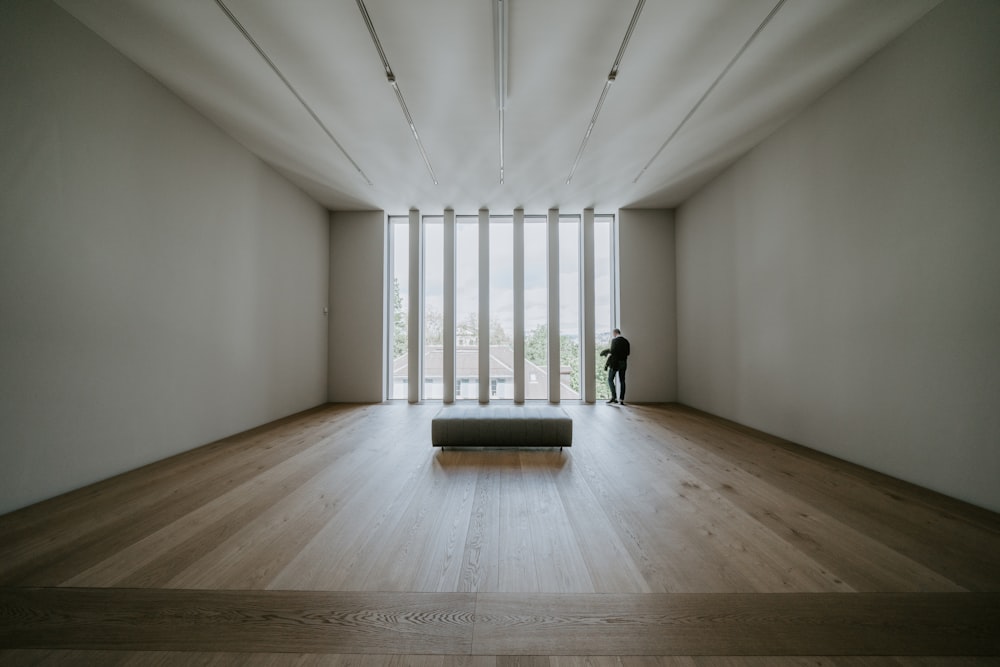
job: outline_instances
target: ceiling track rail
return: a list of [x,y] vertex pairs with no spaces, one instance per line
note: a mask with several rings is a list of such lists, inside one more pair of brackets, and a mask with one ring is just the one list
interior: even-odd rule
[[612,85],[617,77],[620,65],[626,49],[646,0],[639,0],[634,11],[633,15],[612,67],[608,75],[592,116],[571,168],[566,184],[570,184],[578,167],[601,110]]
[[357,5],[376,48],[383,66],[387,80],[394,92],[430,177],[433,183],[437,186],[438,180],[432,167],[429,158],[404,99],[395,76],[386,56],[371,19],[363,0],[357,0]]
[[508,36],[508,0],[494,0],[494,62],[496,90],[498,113],[499,155],[499,183],[504,184],[504,115],[507,99],[507,80],[509,63]]
[[715,89],[718,85],[778,12],[786,0],[779,0],[769,13],[750,36],[734,56],[706,90],[673,131],[662,144],[633,180],[633,184],[637,183],[647,170],[666,148]]
[[222,0],[214,0],[220,9],[253,47],[312,118],[369,186],[373,186],[372,182],[354,159],[350,155],[329,129],[281,71]]

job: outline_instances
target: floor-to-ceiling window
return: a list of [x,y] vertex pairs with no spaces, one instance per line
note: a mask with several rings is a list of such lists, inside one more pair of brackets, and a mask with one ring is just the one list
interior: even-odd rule
[[439,216],[425,216],[422,222],[423,242],[423,288],[424,292],[422,321],[423,333],[422,398],[441,400],[444,395],[444,371],[443,330],[444,296],[443,218]]
[[513,219],[509,216],[497,216],[490,219],[489,267],[490,347],[490,399],[514,399],[514,360],[513,337],[514,329],[513,230]]
[[524,220],[524,329],[525,343],[524,364],[525,400],[548,399],[547,345],[548,333],[547,229],[545,216],[526,216]]
[[456,324],[455,395],[456,400],[478,400],[479,382],[478,348],[479,343],[479,229],[477,216],[456,215],[456,231],[455,320]]
[[594,223],[594,284],[595,288],[594,321],[594,328],[596,395],[597,400],[605,400],[610,398],[610,391],[606,381],[607,372],[604,366],[607,357],[601,357],[599,352],[609,347],[611,332],[616,325],[616,279],[614,261],[616,254],[614,227],[614,215],[596,215]]
[[579,216],[560,216],[559,225],[559,303],[560,399],[578,399],[582,396],[581,385],[581,224]]
[[[549,218],[544,215],[523,215],[523,276],[522,309],[515,318],[515,254],[520,248],[513,216],[490,216],[484,227],[476,215],[454,215],[454,232],[448,214],[421,216],[419,239],[412,238],[415,229],[407,216],[389,216],[388,268],[390,287],[387,330],[390,361],[389,399],[416,399],[409,391],[411,363],[408,338],[419,337],[420,399],[449,401],[447,383],[453,382],[455,400],[512,400],[519,394],[515,368],[523,363],[523,394],[525,401],[550,399],[550,371],[558,372],[558,393],[552,400],[572,400],[582,398],[586,376],[594,372],[597,398],[607,398],[605,360],[595,354],[595,368],[583,368],[584,345],[593,346],[595,353],[607,347],[611,328],[616,325],[615,247],[614,215],[594,215],[594,304],[584,303],[583,276],[585,271],[583,251],[584,222],[578,214],[557,217],[558,274],[549,274]],[[549,363],[549,297],[558,301],[558,364]],[[410,281],[420,279],[420,324],[410,320]],[[480,232],[487,229],[488,251],[480,267]],[[454,239],[454,272],[451,276],[445,252]],[[587,309],[593,309],[594,331],[583,332]],[[409,263],[419,256],[423,273],[411,272]],[[515,339],[523,335],[523,360],[515,351]],[[454,335],[454,356],[448,361],[445,351]],[[487,320],[488,338],[480,327],[480,317]],[[488,383],[483,398],[480,383]]]
[[408,325],[409,303],[409,231],[408,218],[404,216],[389,216],[389,273],[390,299],[389,304],[390,324],[388,328],[390,368],[389,399],[406,399],[408,395]]

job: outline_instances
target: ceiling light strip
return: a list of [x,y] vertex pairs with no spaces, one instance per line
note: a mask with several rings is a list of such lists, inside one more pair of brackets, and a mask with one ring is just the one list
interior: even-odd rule
[[640,0],[637,5],[617,55],[612,69],[612,73],[617,74],[618,69],[624,54],[625,50],[633,32],[644,4],[645,0]]
[[704,93],[646,164],[632,182],[637,182],[668,145],[678,134],[688,121],[695,113],[748,48],[778,12],[786,0],[779,0],[769,13]]
[[376,32],[370,16],[362,0],[357,0],[357,4],[383,65],[388,82],[392,87],[405,118],[418,147],[419,151],[433,183],[437,186],[438,182],[435,174],[404,99]]
[[504,110],[501,108],[498,113],[499,113],[499,181],[501,185],[504,184]]
[[495,72],[498,115],[499,153],[499,176],[500,184],[504,184],[504,113],[507,100],[508,48],[508,15],[507,11],[508,3],[504,0],[495,0],[494,5]]
[[223,0],[215,0],[216,4],[232,23],[243,35],[289,90],[313,119],[361,176],[369,186],[374,185],[357,163],[348,153],[327,127],[270,58],[253,38],[242,24],[223,2]]
[[628,43],[636,25],[644,4],[646,0],[639,0],[634,11],[633,15],[620,47],[612,68],[607,78],[591,119],[579,148],[566,182],[567,186],[571,183],[581,159],[609,90],[616,79],[621,61]]

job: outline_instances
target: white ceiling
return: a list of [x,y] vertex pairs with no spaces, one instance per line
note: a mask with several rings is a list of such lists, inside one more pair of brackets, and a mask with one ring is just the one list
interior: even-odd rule
[[[499,183],[499,140],[494,71],[493,8],[490,0],[364,0],[439,183],[433,183],[386,76],[356,0],[222,0],[336,140],[330,138],[214,0],[57,0],[58,4],[330,209],[439,210],[583,208],[673,207],[931,9],[941,0],[787,0],[640,178],[640,172],[691,111],[775,7],[778,0],[647,0],[571,184],[565,183],[636,7],[636,0],[509,0],[509,92],[505,118],[505,183]],[[337,142],[364,173],[356,170]]]

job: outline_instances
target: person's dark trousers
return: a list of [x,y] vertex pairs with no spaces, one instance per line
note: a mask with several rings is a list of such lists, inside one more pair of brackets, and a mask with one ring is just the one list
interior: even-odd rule
[[[624,401],[626,385],[625,384],[625,378],[626,368],[624,367],[617,369],[609,369],[608,372],[607,382],[610,390],[612,400],[617,400]],[[616,392],[615,379],[616,372],[618,376],[618,381],[620,388],[620,392]]]

